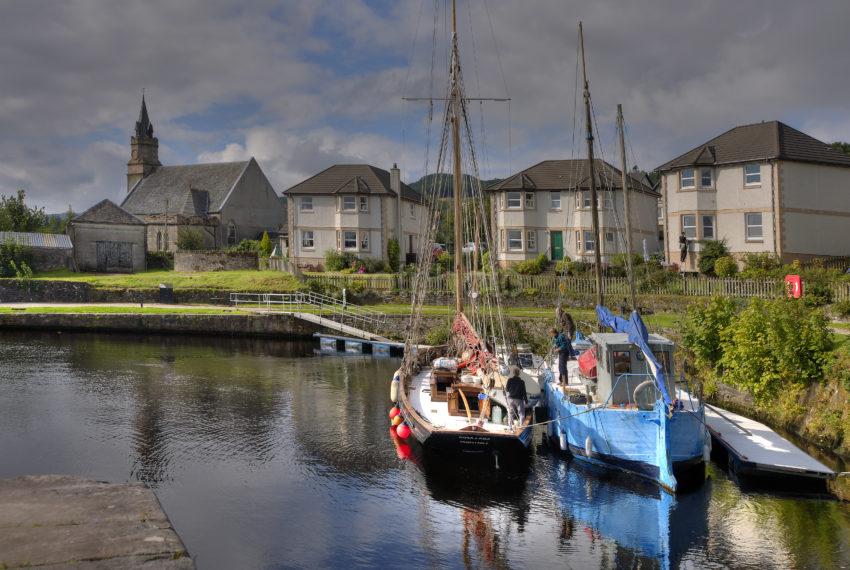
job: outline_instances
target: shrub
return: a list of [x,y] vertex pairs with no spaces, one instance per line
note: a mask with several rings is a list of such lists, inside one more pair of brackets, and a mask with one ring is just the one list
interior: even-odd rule
[[569,267],[569,274],[577,276],[585,274],[592,268],[592,264],[588,262],[579,260],[570,262]]
[[23,264],[29,267],[32,262],[32,251],[29,247],[19,244],[12,240],[5,240],[0,246],[0,277],[15,277]]
[[270,257],[272,253],[273,249],[273,245],[271,240],[268,234],[268,232],[264,231],[258,245],[259,253],[264,257]]
[[387,264],[382,260],[378,258],[374,258],[368,257],[360,260],[362,266],[365,270],[366,273],[385,273],[389,271]]
[[353,254],[349,252],[342,252],[332,249],[326,251],[324,255],[325,259],[325,267],[326,271],[340,271],[347,268],[350,268],[354,262],[358,261],[357,257]]
[[821,307],[830,304],[833,298],[832,290],[825,283],[819,282],[813,282],[809,283],[804,283],[804,291],[803,300],[806,305],[810,307]]
[[[611,256],[609,265],[612,267],[626,268],[627,266],[628,255],[625,253],[618,253]],[[632,266],[636,267],[644,263],[643,257],[639,254],[633,253],[631,254],[632,262]]]
[[399,242],[395,239],[389,239],[387,243],[387,254],[390,271],[395,272],[399,272],[400,262],[400,249]]
[[178,231],[176,242],[177,250],[186,251],[191,251],[204,249],[204,238],[199,230],[191,228],[181,227]]
[[738,271],[738,267],[737,263],[733,257],[727,255],[719,258],[714,263],[714,272],[717,277],[733,277]]
[[448,342],[450,335],[449,327],[445,325],[439,325],[429,330],[425,335],[423,339],[426,345],[437,346],[446,344]]
[[831,340],[828,328],[828,321],[820,309],[812,309],[797,301],[784,299],[767,301],[756,298],[720,333],[723,354],[720,360],[724,380],[751,393],[758,403],[767,403],[771,398],[775,398],[783,386],[794,384],[805,386],[814,380],[821,379],[831,347]]
[[708,301],[689,306],[683,328],[683,343],[694,355],[697,366],[706,368],[715,366],[720,360],[723,354],[721,339],[721,334],[731,323],[737,312],[736,304],[730,297],[715,296]]
[[174,268],[174,257],[172,252],[166,251],[152,251],[146,253],[146,269],[163,269],[170,270]]
[[572,262],[569,258],[564,258],[554,263],[556,264],[554,265],[555,272],[559,275],[568,275],[570,271]]
[[439,255],[437,259],[436,264],[439,270],[445,273],[452,272],[454,269],[454,256],[448,252],[444,252]]
[[257,240],[252,240],[244,239],[237,244],[237,245],[227,248],[227,252],[252,253],[260,253],[260,242]]
[[782,273],[782,264],[780,258],[773,254],[764,252],[765,253],[749,253],[744,256],[744,269],[741,275],[747,278],[760,278],[775,277]]
[[489,272],[491,269],[491,265],[490,251],[488,250],[483,253],[481,258],[482,270],[485,272]]
[[850,318],[850,300],[845,300],[836,302],[832,305],[832,309],[835,314],[836,315],[841,318]]
[[[677,282],[681,279],[675,271],[663,269],[648,272],[639,283],[638,288],[641,293],[650,293],[657,289],[662,289],[672,284]],[[673,294],[673,290],[667,292]]]
[[700,272],[706,275],[715,275],[715,264],[716,260],[729,254],[728,249],[724,240],[708,240],[701,243],[703,244],[700,252],[698,264]]
[[549,262],[544,252],[537,256],[537,258],[520,262],[512,267],[513,271],[521,275],[537,275],[541,273],[545,270]]

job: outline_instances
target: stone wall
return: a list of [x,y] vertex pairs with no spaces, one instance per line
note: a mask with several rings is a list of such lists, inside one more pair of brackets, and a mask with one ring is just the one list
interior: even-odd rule
[[258,255],[254,253],[215,251],[186,251],[175,253],[174,266],[176,272],[184,272],[219,271],[238,270],[257,270],[259,266]]
[[54,270],[59,269],[73,269],[74,265],[73,254],[73,249],[43,248],[31,248],[31,268],[37,272]]

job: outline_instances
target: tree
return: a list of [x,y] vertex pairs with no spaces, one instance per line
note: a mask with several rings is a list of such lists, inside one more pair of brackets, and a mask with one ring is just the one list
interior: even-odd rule
[[840,152],[850,155],[850,143],[839,141],[831,143],[831,147]]
[[270,257],[273,249],[273,245],[269,236],[265,230],[259,243],[259,253],[264,257]]
[[388,263],[392,272],[398,272],[400,265],[399,261],[400,251],[399,241],[394,238],[390,238],[387,243],[387,249]]
[[698,264],[700,272],[706,275],[715,275],[715,264],[716,260],[729,254],[728,249],[724,240],[717,241],[715,240],[707,240],[702,243],[702,249],[700,253]]
[[30,208],[25,203],[25,190],[18,190],[17,195],[9,196],[0,196],[0,231],[29,232],[34,232],[42,230],[49,225],[49,219],[43,208]]
[[176,243],[178,250],[185,251],[199,250],[204,248],[204,238],[200,231],[189,228],[182,227],[178,229],[178,233]]

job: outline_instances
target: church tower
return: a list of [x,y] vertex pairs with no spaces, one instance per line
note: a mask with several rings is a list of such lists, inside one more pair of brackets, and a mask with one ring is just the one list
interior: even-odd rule
[[139,117],[135,124],[135,130],[130,142],[131,150],[131,158],[127,165],[127,188],[128,192],[143,178],[152,172],[154,168],[161,165],[158,158],[158,139],[153,136],[153,127],[149,118],[143,93]]

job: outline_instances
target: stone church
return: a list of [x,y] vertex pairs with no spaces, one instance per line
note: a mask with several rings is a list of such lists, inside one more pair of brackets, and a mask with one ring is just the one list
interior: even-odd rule
[[162,166],[158,156],[158,144],[143,95],[139,117],[130,141],[131,157],[127,165],[127,195],[121,205],[123,209],[142,220],[147,228],[147,251],[175,251],[178,234],[182,228],[194,230],[203,237],[205,247],[221,249],[238,244],[242,239],[259,239],[264,231],[277,235],[285,222],[284,205],[255,159],[239,162],[168,166]]

